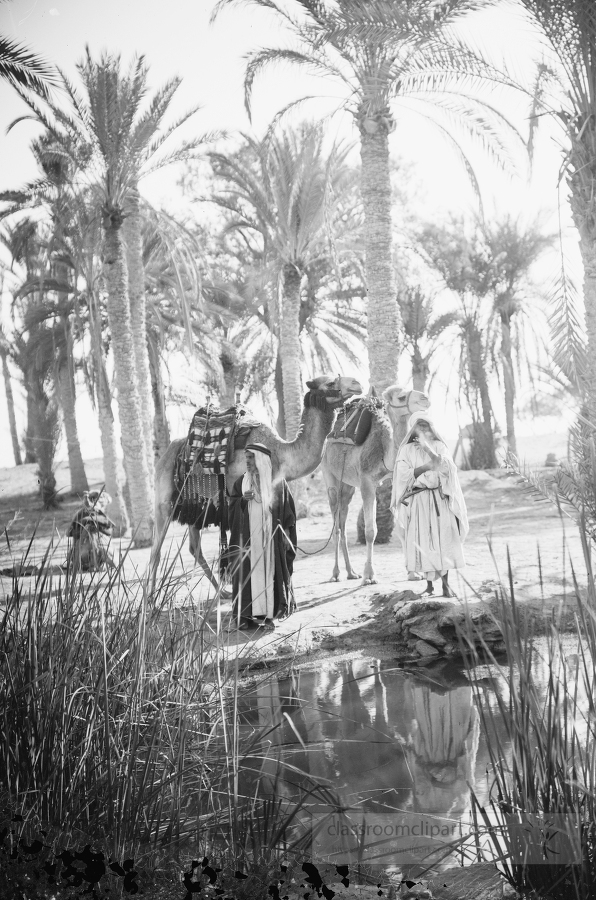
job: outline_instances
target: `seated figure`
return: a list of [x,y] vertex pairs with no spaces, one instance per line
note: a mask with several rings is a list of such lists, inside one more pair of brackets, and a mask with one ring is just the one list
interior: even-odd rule
[[74,572],[84,571],[91,572],[101,570],[103,566],[114,567],[114,563],[102,541],[102,536],[111,537],[114,524],[104,511],[111,501],[111,496],[104,491],[86,491],[83,495],[83,504],[76,513],[72,520],[67,534],[73,541],[67,557],[66,566]]

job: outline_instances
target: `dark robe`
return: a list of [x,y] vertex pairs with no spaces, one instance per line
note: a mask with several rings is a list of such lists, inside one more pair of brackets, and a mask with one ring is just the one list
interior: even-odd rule
[[[292,585],[293,563],[296,555],[297,539],[295,503],[284,479],[273,491],[272,528],[274,547],[274,618],[282,618],[291,614],[296,606]],[[252,618],[251,568],[250,553],[250,529],[248,507],[248,501],[242,497],[243,475],[235,481],[229,500],[230,545],[229,554],[232,564],[232,581],[234,600],[233,610],[236,617],[238,613],[238,600],[240,596],[240,618]]]
[[90,572],[101,570],[105,564],[110,568],[115,567],[114,561],[102,541],[102,535],[111,537],[114,525],[101,507],[85,504],[76,512],[66,535],[74,540],[67,556],[66,567],[75,572],[83,571]]

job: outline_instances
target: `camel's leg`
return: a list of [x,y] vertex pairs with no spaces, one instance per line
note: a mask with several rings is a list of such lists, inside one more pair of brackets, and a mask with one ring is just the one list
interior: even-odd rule
[[333,572],[330,581],[339,581],[340,574],[339,561],[339,548],[341,543],[348,579],[356,579],[360,577],[352,568],[348,549],[345,529],[349,505],[354,493],[355,488],[336,479],[331,473],[327,472],[325,476],[329,504],[333,520],[333,530],[335,553],[335,560]]
[[365,528],[366,552],[366,561],[363,576],[363,584],[377,584],[373,566],[373,547],[377,532],[376,519],[376,484],[372,482],[368,479],[362,478],[361,483],[361,490],[363,505]]
[[203,554],[201,544],[201,530],[194,526],[189,526],[189,549],[195,560],[201,567],[209,580],[216,590],[220,587],[214,575],[212,570]]
[[151,597],[155,591],[157,571],[159,564],[162,546],[171,520],[172,508],[172,504],[170,500],[160,502],[156,500],[155,508],[153,537],[149,565],[149,592]]
[[177,455],[184,443],[184,439],[172,441],[165,453],[156,463],[155,474],[154,530],[148,571],[150,597],[155,591],[157,571],[163,544],[171,519],[173,508],[173,501],[175,490],[175,471]]
[[[213,573],[213,571],[209,565],[202,551],[201,542],[201,530],[194,526],[189,526],[189,550],[193,555],[195,560],[201,567],[209,580],[216,590],[220,590],[220,585]],[[231,599],[232,593],[222,588],[221,593],[222,599]]]
[[[349,553],[346,532],[346,524],[349,506],[355,491],[355,487],[342,482],[340,486],[338,526],[338,541],[341,545],[342,550],[347,573],[347,578],[351,580],[361,578],[360,574],[353,569]],[[337,543],[336,545],[336,566],[337,564]]]
[[324,473],[327,490],[328,500],[332,517],[335,554],[335,559],[333,572],[330,581],[335,582],[339,581],[340,574],[339,563],[339,536],[338,517],[339,495],[339,483],[328,473]]

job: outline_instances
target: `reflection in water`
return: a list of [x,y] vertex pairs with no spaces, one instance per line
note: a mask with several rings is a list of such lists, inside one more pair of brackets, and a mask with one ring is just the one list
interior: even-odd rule
[[239,711],[244,727],[267,726],[267,734],[259,749],[262,759],[253,758],[252,774],[245,774],[243,791],[254,795],[257,777],[261,776],[260,793],[297,799],[310,777],[335,789],[344,804],[370,812],[409,810],[459,817],[470,806],[470,784],[486,770],[487,758],[477,759],[479,744],[479,718],[470,684],[456,664],[449,662],[415,671],[399,669],[388,661],[353,660],[293,673],[291,677],[257,683],[252,703]]
[[469,684],[452,687],[437,683],[419,684],[410,679],[406,688],[409,699],[410,721],[407,740],[407,757],[413,779],[413,806],[416,811],[437,813],[459,818],[470,805],[469,783],[474,784],[474,772],[478,747],[479,717],[473,702],[472,688]]

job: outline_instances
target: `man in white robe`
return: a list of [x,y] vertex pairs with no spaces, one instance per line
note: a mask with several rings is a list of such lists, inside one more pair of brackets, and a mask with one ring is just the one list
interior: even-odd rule
[[241,630],[248,630],[257,625],[270,629],[274,627],[274,619],[286,617],[293,611],[295,604],[292,583],[293,564],[296,553],[296,514],[293,498],[284,479],[278,479],[274,486],[272,474],[271,450],[259,443],[252,443],[246,446],[247,473],[235,482],[229,499],[230,549],[235,558],[232,577],[234,598],[234,615]]
[[466,507],[454,462],[428,414],[420,412],[412,415],[408,423],[408,431],[399,449],[394,470],[391,508],[397,516],[398,528],[404,551],[405,562],[409,575],[420,571],[428,582],[424,594],[434,594],[433,582],[441,577],[443,597],[454,597],[448,582],[448,570],[464,568],[465,564],[462,545],[469,530]]

